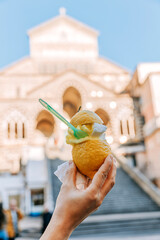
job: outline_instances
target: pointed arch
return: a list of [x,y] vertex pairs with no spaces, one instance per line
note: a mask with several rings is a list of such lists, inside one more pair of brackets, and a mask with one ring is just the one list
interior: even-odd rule
[[55,122],[54,118],[48,111],[44,110],[42,110],[38,115],[36,119],[36,129],[42,132],[46,137],[50,137],[54,131],[55,126]]
[[63,110],[68,113],[68,114],[70,117],[71,118],[78,110],[82,103],[81,98],[81,96],[79,92],[76,88],[72,87],[68,87],[65,91],[63,95]]
[[109,124],[110,120],[110,118],[106,111],[100,108],[95,111],[95,112],[103,121],[104,125],[108,126],[107,125]]

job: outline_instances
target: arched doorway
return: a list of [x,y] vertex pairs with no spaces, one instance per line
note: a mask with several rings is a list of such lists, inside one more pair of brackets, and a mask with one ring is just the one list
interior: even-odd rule
[[70,88],[67,88],[63,95],[63,108],[65,112],[67,112],[70,118],[73,117],[73,116],[78,110],[81,105],[81,96],[78,90],[73,87],[68,87]]
[[36,122],[37,120],[36,129],[42,132],[46,137],[50,137],[52,134],[54,130],[55,125],[55,121],[53,117],[48,111],[44,110],[40,112],[37,117]]

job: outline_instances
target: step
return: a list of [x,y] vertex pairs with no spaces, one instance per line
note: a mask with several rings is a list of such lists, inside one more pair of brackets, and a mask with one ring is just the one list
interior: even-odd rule
[[[111,214],[111,213],[115,214],[116,213],[131,213],[138,212],[151,211],[149,212],[156,211],[160,211],[160,207],[158,207],[156,203],[140,188],[122,168],[118,168],[117,170],[116,183],[114,187],[104,200],[101,206],[93,215]],[[53,193],[53,198],[55,202],[61,185],[59,181],[55,175],[51,174],[52,189]],[[56,170],[58,165],[62,163],[63,162],[57,159],[55,160],[48,160],[49,162],[49,172],[53,172],[52,173]]]
[[105,236],[109,235],[124,234],[122,235],[129,234],[140,233],[147,232],[145,233],[155,232],[160,233],[160,212],[155,212],[155,213],[129,214],[119,214],[107,216],[108,215],[102,216],[92,216],[87,219],[77,227],[77,228],[72,234],[72,236],[79,236],[83,235],[85,236],[89,236],[93,234],[105,234]]

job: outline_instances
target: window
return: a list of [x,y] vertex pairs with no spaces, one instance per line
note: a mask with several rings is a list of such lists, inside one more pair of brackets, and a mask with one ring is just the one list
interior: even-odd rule
[[8,138],[10,138],[10,123],[8,123]]
[[34,206],[40,206],[44,204],[44,189],[34,189],[36,190],[31,190],[31,205]]
[[15,123],[15,138],[18,138],[17,125],[17,123]]
[[135,124],[135,120],[133,116],[129,116],[131,117],[128,117],[128,119],[121,119],[120,122],[120,135],[124,135],[129,137],[130,138],[134,138],[136,133]]
[[23,122],[22,127],[22,138],[25,138],[25,126]]
[[129,122],[129,120],[127,120],[127,131],[128,135],[130,135]]
[[24,116],[19,112],[15,110],[16,111],[14,111],[8,116],[6,122],[7,120],[6,129],[7,133],[6,135],[8,139],[22,139],[26,138],[26,120]]
[[122,120],[120,120],[120,132],[122,136],[123,134],[123,129],[122,124]]

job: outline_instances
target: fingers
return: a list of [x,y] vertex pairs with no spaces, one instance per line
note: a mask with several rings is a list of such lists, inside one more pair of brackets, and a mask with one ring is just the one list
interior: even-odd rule
[[74,186],[75,188],[76,184],[76,174],[77,170],[75,165],[73,161],[70,161],[69,164],[69,169],[67,170],[64,183],[66,183],[70,185],[70,186]]
[[85,190],[87,188],[88,184],[88,178],[87,177],[83,175],[77,170],[76,179],[76,188],[79,190]]
[[114,158],[113,162],[112,167],[104,184],[101,189],[100,194],[101,194],[101,198],[104,199],[104,198],[113,187],[115,183],[116,171],[116,163]]
[[94,189],[96,191],[100,191],[101,188],[106,180],[110,170],[112,166],[113,156],[112,158],[110,154],[105,160],[104,162],[97,172],[93,178],[92,182],[89,187],[90,189]]

